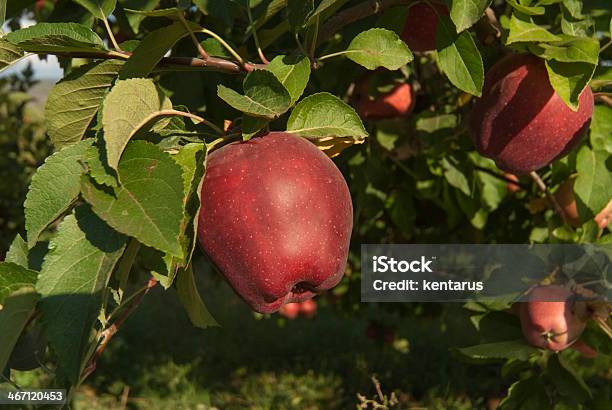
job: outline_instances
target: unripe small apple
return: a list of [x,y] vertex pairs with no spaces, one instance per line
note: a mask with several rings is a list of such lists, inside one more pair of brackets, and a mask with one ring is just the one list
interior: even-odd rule
[[429,3],[425,2],[419,2],[410,6],[406,18],[401,36],[402,39],[412,51],[421,52],[436,50],[436,32],[438,24],[439,16],[446,16],[450,14],[447,6],[434,1]]
[[236,292],[258,313],[271,313],[277,311],[283,304],[304,301],[323,291],[334,287],[342,278],[346,265],[353,218],[350,193],[343,176],[333,162],[313,144],[306,139],[282,132],[273,132],[244,142],[232,143],[210,153],[206,161],[206,172],[202,186],[198,233],[199,244]]
[[299,304],[299,313],[305,317],[307,318],[311,318],[315,316],[317,312],[318,307],[317,306],[317,302],[312,299],[309,299],[304,301]]
[[574,300],[573,295],[569,290],[561,286],[552,285],[550,286],[540,286],[533,289],[528,296],[528,302],[520,302],[519,315],[523,334],[527,341],[534,346],[554,351],[560,351],[565,349],[575,342],[583,332],[586,324],[583,318],[586,308],[583,304]]
[[300,312],[300,304],[298,303],[288,303],[283,305],[282,305],[278,311],[280,315],[292,320],[296,318]]
[[579,97],[579,106],[577,111],[572,111],[554,90],[550,84],[544,61],[537,57],[527,54],[508,55],[499,61],[486,73],[482,95],[474,104],[469,123],[469,128],[477,150],[481,155],[493,159],[499,168],[506,172],[519,175],[528,173],[548,165],[556,159],[565,155],[576,146],[588,128],[594,105],[593,93],[587,85]]
[[362,118],[371,120],[380,119],[402,117],[410,114],[414,106],[414,96],[412,86],[408,83],[401,83],[396,85],[389,91],[374,97],[368,96],[368,80],[364,79],[357,86],[356,110]]

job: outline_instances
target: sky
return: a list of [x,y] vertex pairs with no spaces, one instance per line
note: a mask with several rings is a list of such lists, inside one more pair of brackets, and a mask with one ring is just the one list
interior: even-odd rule
[[[47,56],[46,60],[42,60],[36,55],[30,55],[12,66],[1,72],[0,73],[0,78],[14,73],[19,72],[25,68],[29,62],[32,64],[34,72],[34,78],[38,80],[58,81],[63,76],[63,71],[60,67],[57,58],[51,54]],[[21,21],[22,27],[26,27],[35,24],[34,20],[24,18]],[[9,31],[8,27],[5,25],[1,28],[5,32]]]

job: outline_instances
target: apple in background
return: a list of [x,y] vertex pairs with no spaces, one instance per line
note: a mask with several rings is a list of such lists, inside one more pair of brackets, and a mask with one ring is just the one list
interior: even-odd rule
[[537,347],[555,351],[561,351],[573,344],[580,336],[584,330],[586,323],[583,319],[586,313],[586,306],[574,300],[573,295],[569,290],[561,286],[552,285],[550,286],[540,286],[533,289],[528,296],[528,301],[519,303],[519,314],[523,335],[530,344]]
[[308,300],[321,291],[334,287],[342,278],[346,265],[353,218],[352,203],[348,187],[341,173],[331,160],[313,144],[306,139],[281,132],[273,132],[246,142],[232,143],[210,153],[207,159],[206,172],[202,186],[198,233],[199,243],[239,296],[257,312],[270,313],[277,311],[283,304]]
[[433,7],[429,4],[425,2],[419,2],[409,7],[403,30],[400,36],[412,51],[421,52],[436,50],[436,32],[438,24],[438,15],[445,16],[449,15],[449,11],[446,5],[436,2],[432,2]]
[[[566,219],[570,225],[577,227],[581,226],[579,215],[577,209],[576,201],[573,188],[574,186],[575,178],[570,178],[559,186],[553,195],[555,199],[562,209]],[[612,219],[612,198],[606,206],[594,218],[594,220],[600,229],[605,229]]]
[[300,312],[300,304],[298,303],[287,303],[283,305],[282,305],[278,311],[280,315],[292,320],[296,318]]
[[581,226],[577,208],[575,197],[573,192],[573,188],[575,179],[571,178],[561,184],[558,189],[554,192],[553,196],[561,208],[566,219],[569,224],[575,227]]
[[408,115],[412,110],[414,106],[414,93],[411,85],[407,83],[401,83],[396,85],[389,91],[372,98],[368,94],[368,80],[364,79],[357,86],[357,92],[355,105],[358,113],[363,119],[380,119],[400,117]]
[[508,56],[499,61],[486,73],[482,97],[476,100],[472,110],[470,121],[470,131],[477,149],[483,156],[493,159],[499,168],[506,172],[521,175],[542,168],[567,153],[577,145],[588,127],[593,110],[593,94],[587,86],[579,96],[579,108],[577,112],[572,111],[561,99],[550,84],[544,61],[532,55],[526,54],[517,54]]
[[312,318],[316,315],[318,307],[317,308],[317,303],[314,299],[309,299],[304,301],[299,304],[299,313],[305,317],[308,318]]

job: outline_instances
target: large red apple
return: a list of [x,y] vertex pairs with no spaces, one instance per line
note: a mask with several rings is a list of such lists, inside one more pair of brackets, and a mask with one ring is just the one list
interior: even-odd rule
[[569,152],[577,144],[587,128],[593,111],[593,94],[587,86],[579,97],[579,108],[577,112],[572,111],[562,100],[550,84],[544,61],[532,55],[524,54],[507,56],[494,65],[486,74],[482,97],[477,100],[473,108],[470,121],[470,130],[477,149],[481,154],[494,160],[500,169],[515,174],[525,174],[543,167]]
[[412,51],[422,52],[436,50],[436,32],[438,24],[439,16],[449,15],[449,11],[446,5],[435,2],[430,3],[424,2],[419,2],[409,7],[401,37]]
[[245,142],[229,144],[209,154],[201,195],[202,205],[199,218],[198,237],[201,246],[238,294],[255,310],[262,313],[276,312],[284,303],[300,302],[336,285],[342,277],[346,264],[353,217],[351,198],[346,182],[334,163],[314,145],[305,139],[281,132],[274,132]]
[[528,296],[529,301],[520,303],[519,314],[523,333],[527,341],[534,346],[555,351],[561,351],[573,344],[583,332],[585,325],[583,318],[586,308],[583,304],[575,301],[570,291],[561,286],[541,286],[533,289]]
[[379,119],[401,117],[407,115],[412,111],[414,104],[414,96],[412,86],[407,83],[401,83],[394,86],[390,91],[374,97],[368,96],[368,79],[361,82],[357,87],[358,91],[356,102],[356,108],[358,113],[362,118],[369,119]]

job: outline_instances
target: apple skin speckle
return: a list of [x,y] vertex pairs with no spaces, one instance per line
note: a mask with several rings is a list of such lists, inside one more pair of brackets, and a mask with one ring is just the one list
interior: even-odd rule
[[494,160],[499,168],[506,172],[517,174],[526,174],[548,165],[556,159],[565,155],[577,145],[588,128],[594,105],[593,93],[587,85],[579,98],[579,108],[577,112],[572,111],[554,90],[550,84],[544,60],[529,54],[517,54],[505,57],[494,65],[486,74],[482,97],[475,102],[470,119],[470,131],[478,151],[483,155]]
[[274,132],[243,142],[229,144],[209,154],[201,193],[202,205],[199,217],[198,236],[199,244],[222,273],[239,296],[258,313],[273,313],[286,303],[300,302],[336,285],[341,279],[345,270],[352,227],[353,211],[349,189],[342,175],[333,162],[312,143],[303,138],[280,132]]

